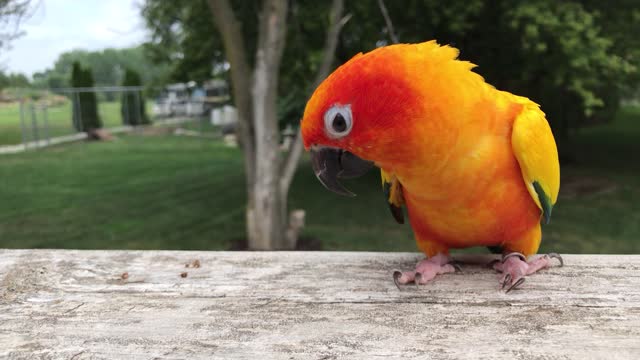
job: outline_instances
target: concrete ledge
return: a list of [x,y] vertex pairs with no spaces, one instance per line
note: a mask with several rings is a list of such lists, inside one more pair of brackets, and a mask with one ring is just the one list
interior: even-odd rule
[[[39,149],[48,147],[72,142],[76,142],[88,139],[87,133],[83,132],[78,132],[72,134],[54,137],[46,139],[11,145],[0,145],[0,155],[21,153],[30,150]],[[162,119],[156,120],[153,124],[136,126],[127,125],[105,128],[103,129],[112,134],[117,134],[130,132],[147,128],[151,128],[155,126],[170,125],[176,125],[195,120],[192,118],[175,118],[171,119]]]
[[393,253],[109,251],[0,250],[0,358],[221,359],[329,359],[346,358],[369,359],[457,358],[640,359],[640,256],[565,255],[565,267],[549,269],[530,277],[521,289],[507,294],[499,290],[497,275],[484,265],[490,257],[459,256],[464,273],[444,275],[422,289],[411,287],[399,292],[392,282],[392,269],[409,269],[421,258],[419,254]]
[[24,144],[10,145],[4,146],[0,146],[0,155],[5,154],[13,154],[23,152],[32,149],[42,148],[66,143],[79,141],[87,139],[88,135],[83,132],[57,137],[53,137],[47,140],[32,141]]

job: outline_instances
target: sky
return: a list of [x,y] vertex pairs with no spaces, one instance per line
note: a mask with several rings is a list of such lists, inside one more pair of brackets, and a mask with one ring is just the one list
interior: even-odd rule
[[35,72],[51,68],[60,53],[75,49],[97,50],[109,47],[120,48],[138,45],[146,39],[147,34],[139,8],[140,0],[35,0],[32,15],[20,24],[20,28],[25,34],[11,43],[11,49],[0,52],[0,66],[8,72],[21,72],[30,76]]

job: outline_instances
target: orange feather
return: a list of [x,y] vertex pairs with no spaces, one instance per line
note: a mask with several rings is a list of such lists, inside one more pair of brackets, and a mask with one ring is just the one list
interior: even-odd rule
[[[342,148],[371,161],[388,173],[394,174],[402,185],[404,199],[419,247],[429,256],[448,252],[449,248],[461,248],[473,246],[500,246],[510,251],[519,251],[527,255],[536,253],[540,242],[540,221],[541,211],[528,190],[511,143],[514,121],[525,109],[536,105],[528,99],[497,90],[471,69],[475,66],[468,62],[457,60],[458,50],[432,42],[417,44],[401,44],[380,48],[363,55],[359,54],[336,70],[316,90],[307,104],[301,126],[305,147],[320,145]],[[348,136],[336,140],[326,135],[323,118],[325,112],[334,104],[351,105],[354,126]]]

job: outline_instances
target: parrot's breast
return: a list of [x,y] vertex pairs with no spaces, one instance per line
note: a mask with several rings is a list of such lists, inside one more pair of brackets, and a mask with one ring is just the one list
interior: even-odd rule
[[[511,132],[513,121],[522,106],[505,101],[488,103],[483,102],[469,108],[469,117],[474,117],[449,132],[450,140],[426,143],[420,150],[425,156],[416,156],[417,161],[395,168],[403,187],[405,200],[408,209],[410,221],[418,241],[435,241],[447,247],[458,248],[477,246],[496,246],[521,235],[539,222],[540,212],[525,186],[518,163],[511,146]],[[426,159],[434,159],[434,154],[441,157],[432,161],[437,166],[431,166]]]

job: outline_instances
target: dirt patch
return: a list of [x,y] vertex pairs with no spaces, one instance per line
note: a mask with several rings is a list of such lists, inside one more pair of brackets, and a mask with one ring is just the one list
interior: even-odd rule
[[145,136],[161,136],[168,135],[172,134],[175,129],[174,127],[166,126],[143,126],[141,134]]
[[92,130],[88,131],[88,135],[90,140],[111,141],[115,140],[114,136],[111,133],[111,132],[106,129],[90,129]]
[[145,136],[163,136],[172,134],[176,127],[167,126],[143,125],[145,126],[139,126],[135,128],[129,133],[130,135]]
[[36,292],[45,288],[43,282],[46,282],[45,274],[48,270],[45,263],[41,262],[31,262],[26,261],[18,263],[6,273],[0,283],[0,303],[15,301],[16,299],[32,292]]

